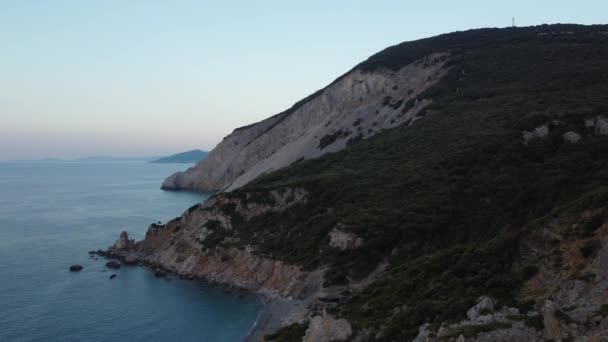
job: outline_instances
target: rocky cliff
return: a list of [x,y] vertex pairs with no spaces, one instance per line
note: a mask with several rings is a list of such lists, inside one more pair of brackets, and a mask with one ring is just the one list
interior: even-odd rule
[[143,241],[131,242],[126,234],[105,254],[123,259],[126,263],[141,262],[186,276],[262,292],[270,297],[297,303],[268,333],[267,340],[335,341],[605,341],[608,336],[608,244],[608,133],[606,129],[608,103],[608,26],[551,25],[527,28],[488,29],[454,33],[394,46],[375,55],[329,86],[284,113],[233,132],[205,160],[192,169],[168,179],[167,187],[206,190],[225,190],[166,224],[152,224]]
[[247,221],[270,212],[279,212],[306,200],[305,193],[297,189],[291,189],[280,194],[273,191],[274,198],[277,202],[273,205],[263,204],[222,196],[216,196],[202,204],[192,207],[180,217],[163,224],[153,224],[149,227],[144,240],[135,243],[123,232],[120,238],[109,251],[109,255],[134,262],[142,262],[189,278],[193,277],[263,293],[270,296],[300,296],[307,285],[313,286],[318,277],[316,274],[304,271],[298,266],[256,255],[252,251],[252,247],[239,248],[224,248],[219,244],[215,244],[218,236],[224,236],[232,230],[232,215],[239,215],[240,219]]
[[395,71],[388,69],[365,71],[356,68],[340,78],[324,89],[290,110],[249,126],[236,129],[211,151],[208,157],[186,171],[173,174],[164,181],[162,189],[207,191],[230,190],[240,187],[262,174],[281,168],[299,160],[317,157],[326,153],[340,150],[350,143],[370,137],[379,132],[405,123],[409,125],[418,120],[418,115],[432,100],[421,95],[445,75],[449,54],[440,52],[430,54]]

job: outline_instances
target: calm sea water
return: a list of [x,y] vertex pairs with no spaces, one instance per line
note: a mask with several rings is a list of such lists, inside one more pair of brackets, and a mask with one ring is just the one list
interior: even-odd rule
[[[133,238],[142,239],[149,223],[168,220],[179,215],[190,206],[202,200],[206,196],[182,192],[165,192],[159,189],[162,179],[176,170],[183,169],[185,165],[137,163],[0,163],[0,341],[241,341],[253,325],[261,307],[254,296],[240,297],[217,288],[207,287],[199,282],[175,279],[157,279],[148,269],[141,267],[124,267],[116,271],[106,269],[102,257],[97,260],[88,256],[87,251],[110,246],[124,228]],[[80,273],[70,273],[67,268],[77,262],[85,267]],[[113,272],[119,275],[114,279],[108,279]]]

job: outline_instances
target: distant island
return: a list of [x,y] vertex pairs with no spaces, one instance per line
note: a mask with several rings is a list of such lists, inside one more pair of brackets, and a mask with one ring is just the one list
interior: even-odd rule
[[160,156],[137,156],[127,157],[105,156],[92,156],[90,157],[85,157],[66,160],[58,159],[49,159],[49,161],[65,161],[88,162],[137,162],[135,161],[143,162],[147,162],[155,160]]
[[197,149],[188,151],[164,157],[160,156],[128,156],[122,157],[107,155],[103,155],[74,158],[52,158],[25,160],[7,160],[11,162],[53,162],[51,163],[76,162],[80,163],[87,162],[131,162],[167,163],[196,163],[204,158],[208,155],[208,152]]
[[197,149],[189,151],[180,153],[158,159],[150,161],[152,163],[196,163],[204,158],[208,155],[208,152]]

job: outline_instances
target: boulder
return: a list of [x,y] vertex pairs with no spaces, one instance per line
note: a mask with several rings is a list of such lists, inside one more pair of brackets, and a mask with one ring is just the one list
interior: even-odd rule
[[109,279],[113,279],[118,276],[115,274],[111,274],[113,275],[110,275]]
[[538,138],[542,138],[546,137],[549,133],[549,126],[548,124],[544,124],[535,128],[531,131],[523,131],[522,134],[525,144],[527,145],[530,140]]
[[493,313],[495,310],[496,301],[490,297],[482,296],[478,300],[476,305],[470,308],[467,312],[467,319],[474,321],[481,316]]
[[581,136],[577,133],[573,131],[569,131],[563,134],[563,139],[565,142],[574,143],[578,142],[581,138]]
[[595,134],[598,135],[608,135],[608,118],[602,116],[598,116],[596,119],[595,126]]
[[83,268],[84,267],[78,264],[76,264],[71,266],[70,265],[69,271],[72,272],[78,272],[82,270]]
[[119,269],[121,267],[120,263],[119,263],[115,261],[111,261],[106,263],[106,267],[113,269]]
[[345,319],[336,319],[324,312],[323,312],[322,316],[316,316],[312,318],[303,338],[302,342],[318,342],[341,341],[347,340],[352,335],[352,329],[350,323]]
[[608,317],[606,317],[602,319],[599,324],[600,329],[604,330],[608,330]]
[[128,255],[127,255],[124,260],[125,264],[129,265],[133,265],[138,263],[139,261],[138,257],[133,253]]
[[354,249],[360,247],[364,241],[359,237],[353,233],[342,230],[336,227],[329,232],[330,242],[330,246],[343,250],[350,249]]
[[414,338],[413,342],[430,342],[434,341],[435,334],[433,334],[430,328],[430,324],[429,323],[425,323],[419,327],[419,332],[415,339]]
[[546,300],[542,308],[543,322],[546,337],[553,340],[561,340],[562,336],[565,335],[565,331],[564,327],[560,321],[556,316],[558,309],[555,303],[550,300]]
[[156,268],[154,273],[155,277],[160,278],[166,277],[167,275],[167,274],[164,270],[157,268]]

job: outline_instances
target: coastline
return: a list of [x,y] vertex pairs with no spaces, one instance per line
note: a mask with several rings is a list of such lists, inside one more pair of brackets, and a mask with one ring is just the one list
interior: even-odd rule
[[259,314],[244,339],[247,342],[251,342],[264,341],[264,336],[272,334],[281,328],[295,322],[301,321],[306,318],[307,310],[306,311],[307,302],[303,300],[291,298],[287,298],[274,294],[270,294],[261,290],[257,291],[240,287],[234,284],[213,282],[201,277],[198,277],[191,274],[182,274],[173,269],[166,268],[162,265],[149,262],[143,258],[139,258],[134,262],[132,261],[128,262],[124,254],[115,252],[111,248],[106,251],[100,250],[88,252],[101,256],[106,260],[116,260],[125,266],[143,266],[158,274],[157,278],[161,278],[167,275],[172,275],[185,280],[199,281],[205,285],[229,289],[234,289],[258,296],[262,306]]

